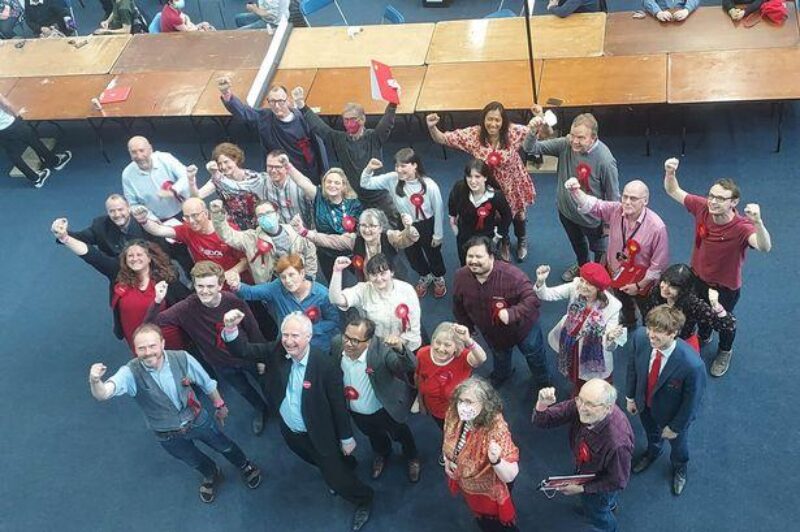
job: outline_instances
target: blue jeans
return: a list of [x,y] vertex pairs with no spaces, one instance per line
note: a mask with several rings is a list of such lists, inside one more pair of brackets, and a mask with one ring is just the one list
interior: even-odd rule
[[216,463],[204,453],[195,446],[194,440],[200,441],[209,447],[220,453],[231,463],[241,469],[247,464],[247,459],[238,445],[225,435],[217,425],[215,420],[204,408],[193,422],[192,426],[186,433],[156,433],[156,437],[163,448],[170,454],[200,472],[204,478],[213,478],[217,470]]
[[[640,415],[643,427],[646,433],[648,441],[648,445],[647,454],[654,460],[661,454],[663,447],[664,440],[662,436],[663,427],[652,416],[649,408],[645,408]],[[685,472],[689,460],[688,439],[689,425],[683,431],[679,433],[677,438],[670,440],[671,451],[670,458],[674,470],[678,470]]]
[[246,30],[253,29],[262,29],[266,28],[266,21],[259,16],[253,13],[240,13],[235,16],[235,23],[237,28]]
[[[549,385],[550,380],[548,371],[542,331],[537,321],[533,326],[527,336],[520,342],[516,346],[522,353],[537,384]],[[510,376],[512,369],[512,352],[513,348],[501,349],[490,346],[494,356],[494,364],[493,377],[498,380],[504,380]]]
[[217,367],[216,371],[219,377],[234,388],[243,397],[250,403],[257,412],[267,413],[269,409],[266,402],[256,388],[247,377],[248,374],[258,382],[259,377],[252,366],[238,368],[236,367]]
[[616,507],[619,491],[616,490],[611,492],[603,492],[590,494],[584,493],[581,496],[585,514],[591,525],[592,532],[617,532],[617,523],[616,518],[611,510]]

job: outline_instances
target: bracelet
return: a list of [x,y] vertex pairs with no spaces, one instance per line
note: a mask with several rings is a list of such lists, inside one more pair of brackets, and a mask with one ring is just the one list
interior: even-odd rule
[[492,462],[490,459],[489,462],[492,466],[496,466],[499,465],[502,460],[502,458],[499,458],[496,462]]
[[307,237],[309,231],[308,229],[304,227],[300,232],[300,235],[305,238],[306,237]]

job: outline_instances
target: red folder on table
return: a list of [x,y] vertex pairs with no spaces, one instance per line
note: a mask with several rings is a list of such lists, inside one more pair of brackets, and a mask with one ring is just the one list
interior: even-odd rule
[[398,105],[400,102],[397,90],[389,85],[389,80],[393,79],[392,71],[389,66],[372,59],[370,75],[372,98],[375,100],[383,100]]
[[104,90],[99,99],[101,104],[108,104],[122,102],[128,99],[131,89],[129,86],[125,87],[120,86]]

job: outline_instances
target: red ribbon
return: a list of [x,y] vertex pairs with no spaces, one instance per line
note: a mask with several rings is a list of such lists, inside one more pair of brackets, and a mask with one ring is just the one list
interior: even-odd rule
[[641,249],[639,243],[631,238],[627,243],[628,263],[633,264],[635,257]]
[[424,201],[424,196],[419,193],[415,193],[410,196],[410,203],[416,207],[415,216],[417,220],[421,219],[425,221],[426,217],[422,208]]
[[357,390],[354,388],[350,386],[345,386],[344,389],[344,395],[346,400],[353,401],[357,400],[360,396]]
[[224,328],[224,323],[219,322],[214,324],[215,330],[215,344],[217,348],[222,350],[227,353],[228,351],[227,346],[222,337],[222,333]]
[[176,199],[176,200],[182,203],[184,200],[183,196],[176,191],[173,187],[174,183],[170,181],[164,181],[161,186],[161,190],[171,192]]
[[493,169],[498,167],[502,162],[502,156],[500,152],[494,150],[489,153],[486,159],[486,164]]
[[342,218],[342,225],[343,229],[347,232],[354,232],[356,226],[356,222],[355,218],[349,215],[345,214]]
[[[188,389],[187,405],[192,411],[195,417],[199,414],[202,408],[201,404],[197,400],[194,393],[193,389]],[[182,386],[186,387],[190,387],[192,383],[188,377],[184,377],[181,381]]]
[[703,239],[705,239],[708,235],[708,231],[706,226],[702,222],[696,227],[695,246],[697,248],[699,248]]
[[576,462],[578,466],[582,465],[591,461],[591,453],[589,448],[585,441],[581,441],[576,450]]
[[576,168],[577,177],[580,183],[582,189],[586,192],[590,192],[589,178],[590,178],[592,171],[591,167],[587,163],[583,163],[578,164]]
[[480,206],[477,210],[477,214],[478,218],[475,226],[475,230],[480,231],[484,229],[485,221],[490,215],[492,212],[492,204],[487,202]]
[[492,322],[496,325],[502,325],[503,323],[499,318],[499,312],[503,309],[507,308],[507,302],[500,300],[492,302],[491,316],[492,314]]
[[311,388],[311,382],[306,380],[307,381],[304,381],[302,385],[304,389],[308,390],[309,389]]
[[274,248],[273,244],[265,241],[259,238],[256,244],[257,252],[250,261],[252,263],[260,256],[262,265],[265,264],[268,255],[271,254]]
[[313,322],[317,322],[320,316],[320,309],[316,306],[311,306],[304,310],[304,314]]
[[400,303],[395,310],[395,316],[401,320],[402,333],[408,330],[410,324],[409,313],[409,307],[405,304]]
[[313,161],[314,157],[313,153],[311,149],[311,142],[309,138],[305,137],[297,140],[296,145],[301,151],[306,162],[309,166]]

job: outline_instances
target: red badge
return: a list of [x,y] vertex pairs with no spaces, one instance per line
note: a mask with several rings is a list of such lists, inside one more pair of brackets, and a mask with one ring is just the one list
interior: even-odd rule
[[191,382],[188,377],[183,377],[181,381],[182,386],[187,387],[191,385]]
[[577,179],[579,180],[581,187],[585,192],[590,192],[589,179],[592,173],[592,169],[588,164],[584,163],[579,163],[576,168]]
[[482,205],[476,210],[477,218],[475,230],[480,231],[484,229],[485,221],[492,213],[492,204],[487,202]]
[[411,204],[415,207],[415,215],[416,219],[420,219],[424,220],[426,217],[422,208],[424,201],[424,197],[421,193],[416,193],[411,195],[409,199]]
[[354,232],[356,226],[356,222],[355,218],[349,215],[345,214],[342,219],[342,225],[343,229],[347,232]]
[[358,255],[353,255],[351,261],[352,266],[357,270],[363,272],[364,264],[364,259],[362,256]]
[[499,314],[500,310],[507,308],[507,303],[503,300],[497,300],[492,303],[492,308],[491,310],[493,323],[497,325],[502,325],[503,323],[499,318]]
[[486,159],[486,164],[493,169],[497,168],[502,162],[502,156],[500,152],[494,150],[489,153]]
[[353,401],[358,400],[360,396],[357,390],[350,386],[344,386],[344,395],[346,400]]
[[304,381],[302,385],[304,389],[308,390],[309,389],[311,388],[311,382],[309,381]]
[[585,441],[581,441],[576,450],[576,461],[579,466],[582,464],[588,463],[591,459],[591,453],[589,448]]
[[319,319],[320,315],[320,309],[316,306],[310,306],[303,312],[312,322],[316,323]]
[[374,369],[373,368],[368,366],[365,370],[365,373],[369,375],[371,375],[374,373]]
[[271,254],[274,248],[273,244],[258,238],[256,244],[257,252],[250,261],[251,263],[260,257],[261,259],[261,263],[264,264],[266,260],[267,256]]
[[630,239],[627,244],[628,263],[633,264],[635,256],[637,255],[640,250],[640,245],[636,240]]
[[409,313],[409,307],[405,304],[400,303],[395,310],[395,316],[401,320],[402,333],[408,330],[410,324]]
[[161,190],[172,193],[175,198],[180,202],[183,202],[184,200],[183,196],[176,191],[173,187],[173,182],[166,181],[161,184]]

